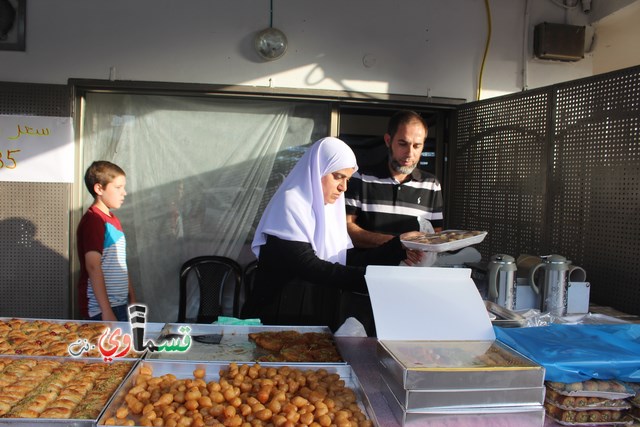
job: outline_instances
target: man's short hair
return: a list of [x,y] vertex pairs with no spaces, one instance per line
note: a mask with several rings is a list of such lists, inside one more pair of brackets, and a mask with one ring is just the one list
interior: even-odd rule
[[117,165],[108,161],[101,160],[99,161],[94,161],[88,168],[85,173],[84,179],[86,187],[95,199],[96,195],[94,188],[95,184],[99,184],[104,188],[109,183],[119,176],[126,176],[124,170]]
[[417,122],[421,123],[427,133],[428,127],[426,122],[417,112],[410,110],[400,110],[393,114],[388,123],[387,133],[393,138],[396,133],[398,129],[401,125],[405,125],[413,122]]

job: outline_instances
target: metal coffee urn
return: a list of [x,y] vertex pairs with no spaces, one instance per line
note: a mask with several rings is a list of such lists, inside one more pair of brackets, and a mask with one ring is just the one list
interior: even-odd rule
[[[529,282],[534,292],[540,295],[540,308],[541,312],[548,312],[555,316],[561,317],[567,315],[569,276],[573,273],[580,276],[583,282],[586,277],[586,272],[580,267],[571,265],[571,261],[560,255],[554,254],[555,255],[541,256],[542,262],[534,266],[529,272]],[[535,282],[535,274],[539,268],[544,268],[544,283],[539,287]]]
[[499,254],[491,257],[488,267],[488,295],[490,300],[507,309],[512,310],[516,309],[516,289],[517,284],[516,277],[516,273],[517,267],[514,258],[508,255]]

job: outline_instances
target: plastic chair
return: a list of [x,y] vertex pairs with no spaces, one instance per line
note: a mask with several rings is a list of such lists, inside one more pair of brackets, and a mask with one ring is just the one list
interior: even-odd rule
[[246,265],[243,270],[242,287],[241,291],[237,295],[239,299],[239,313],[242,317],[242,309],[245,303],[249,298],[253,290],[254,284],[254,280],[258,265],[258,260],[253,260]]
[[[221,256],[208,255],[192,258],[183,264],[180,271],[180,291],[179,300],[178,323],[212,323],[223,313],[224,303],[223,297],[228,293],[224,286],[233,285],[232,293],[233,297],[233,315],[237,317],[239,310],[239,300],[238,295],[241,289],[242,269],[235,260]],[[188,284],[193,282],[192,277],[196,279],[200,300],[196,320],[186,318],[188,300]]]

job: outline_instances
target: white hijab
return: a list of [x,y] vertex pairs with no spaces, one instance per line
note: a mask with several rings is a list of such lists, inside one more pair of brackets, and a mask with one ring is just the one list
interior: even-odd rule
[[272,235],[285,240],[310,243],[319,258],[331,262],[346,263],[346,251],[353,246],[346,228],[346,219],[344,193],[332,204],[325,205],[321,179],[325,175],[346,168],[357,168],[356,158],[352,150],[340,139],[329,137],[319,140],[304,154],[275,193],[263,213],[252,243],[252,250],[257,257],[262,245],[266,243],[266,235]]

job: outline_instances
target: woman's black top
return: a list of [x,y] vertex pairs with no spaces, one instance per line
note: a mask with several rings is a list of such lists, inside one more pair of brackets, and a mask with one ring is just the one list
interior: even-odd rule
[[355,316],[364,324],[368,331],[372,331],[373,319],[364,276],[366,265],[398,265],[407,255],[398,237],[377,248],[362,250],[350,249],[347,253],[347,266],[329,262],[317,257],[310,243],[284,240],[268,234],[266,242],[261,248],[253,289],[243,308],[243,318],[259,317],[263,324],[288,325],[327,325],[334,331],[348,316]]

